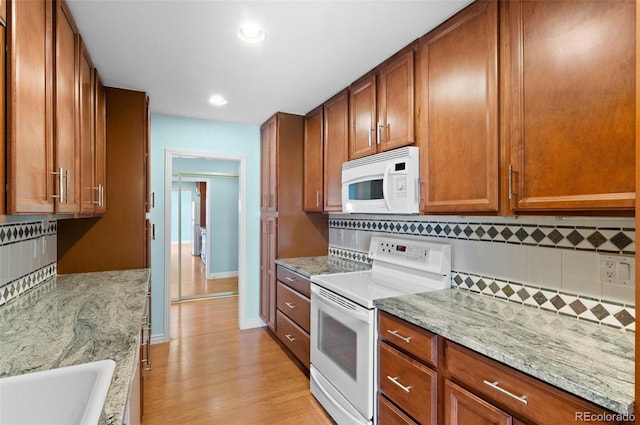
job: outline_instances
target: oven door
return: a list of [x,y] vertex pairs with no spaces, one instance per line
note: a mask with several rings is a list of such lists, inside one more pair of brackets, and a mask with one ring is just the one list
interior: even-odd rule
[[[375,343],[375,311],[367,309],[317,285],[311,284],[311,365],[369,422],[373,417],[374,403]],[[339,396],[334,401],[338,402]]]

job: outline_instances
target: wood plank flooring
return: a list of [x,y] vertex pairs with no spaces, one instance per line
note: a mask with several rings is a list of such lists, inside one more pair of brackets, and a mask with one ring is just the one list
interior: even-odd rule
[[308,379],[264,328],[240,331],[237,326],[237,297],[233,296],[175,304],[171,306],[171,343],[152,345],[151,352],[153,371],[144,373],[145,388],[143,425],[187,424],[192,425],[228,424],[249,425],[279,424],[288,425],[317,425],[334,424],[310,393]]
[[[191,255],[191,243],[183,243],[181,247],[180,261],[182,278],[182,297],[191,297],[203,296],[211,294],[226,293],[238,294],[238,277],[229,278],[209,279],[206,278],[206,267],[202,262],[201,257]],[[171,244],[171,296],[172,300],[178,298],[178,244]]]

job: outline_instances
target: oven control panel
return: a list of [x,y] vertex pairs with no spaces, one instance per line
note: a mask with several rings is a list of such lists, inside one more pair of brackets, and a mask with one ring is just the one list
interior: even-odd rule
[[436,274],[446,275],[450,273],[451,265],[451,245],[445,243],[422,239],[408,239],[390,236],[376,235],[371,238],[369,250],[369,257],[376,263],[383,263],[425,271]]

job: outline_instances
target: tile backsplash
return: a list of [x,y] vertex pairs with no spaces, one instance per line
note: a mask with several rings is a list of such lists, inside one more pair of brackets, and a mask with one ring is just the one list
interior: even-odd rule
[[0,305],[4,304],[10,300],[27,291],[34,288],[56,275],[57,247],[57,221],[46,220],[27,220],[19,222],[0,224]]
[[[371,235],[383,233],[420,238],[439,239],[452,245],[452,285],[527,305],[551,310],[608,325],[631,330],[635,330],[635,285],[601,284],[599,265],[599,257],[603,255],[623,256],[632,261],[635,254],[635,218],[589,218],[414,216],[353,215],[331,214],[329,220],[329,254],[368,263],[367,253]],[[507,295],[499,288],[507,288]],[[544,300],[538,293],[546,295]]]

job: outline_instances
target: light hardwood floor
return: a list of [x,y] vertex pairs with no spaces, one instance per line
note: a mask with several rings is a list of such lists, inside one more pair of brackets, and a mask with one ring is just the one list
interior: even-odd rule
[[151,346],[152,372],[145,372],[144,384],[145,388],[143,425],[187,424],[192,425],[228,424],[249,425],[277,424],[290,425],[334,424],[310,393],[308,379],[264,328],[240,331],[237,326],[237,296],[174,304],[171,308],[171,342]]
[[[238,294],[238,277],[229,278],[209,279],[206,278],[206,268],[199,256],[195,256],[191,254],[191,243],[184,243],[181,247],[180,263],[181,267],[182,289],[181,291],[182,297],[191,297],[204,296],[212,294],[229,293]],[[171,244],[171,296],[172,300],[178,298],[178,264],[179,252],[177,244]]]

